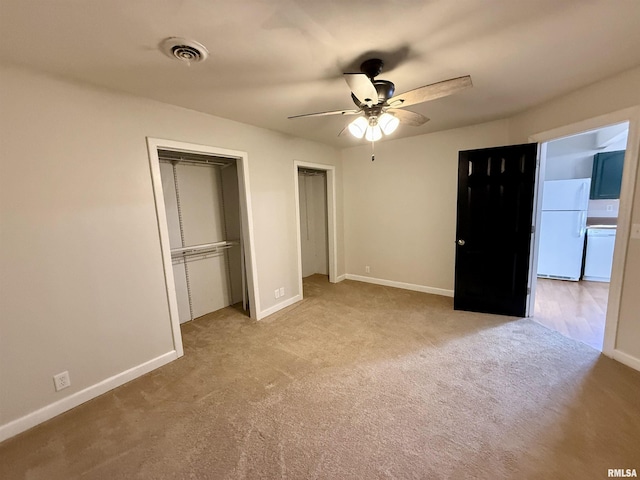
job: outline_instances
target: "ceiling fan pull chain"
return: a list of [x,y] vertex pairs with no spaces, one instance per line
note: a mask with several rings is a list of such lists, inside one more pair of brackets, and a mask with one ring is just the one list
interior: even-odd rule
[[375,143],[373,140],[371,141],[372,151],[371,160],[374,161],[375,159]]

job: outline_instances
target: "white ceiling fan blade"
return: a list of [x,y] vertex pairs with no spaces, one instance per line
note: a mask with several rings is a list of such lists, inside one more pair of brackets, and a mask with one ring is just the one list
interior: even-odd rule
[[432,100],[450,95],[464,89],[472,86],[471,76],[465,76],[451,79],[420,87],[415,89],[395,96],[388,100],[388,105],[394,108],[400,108]]
[[348,109],[350,110],[344,109],[346,110],[341,110],[321,112],[289,116],[288,119],[292,119],[306,117],[316,117],[320,116],[339,115],[352,115],[359,114],[362,110],[354,110]]
[[357,74],[344,73],[344,78],[355,97],[363,104],[370,106],[378,103],[378,94],[376,89],[369,78],[364,74],[361,73]]
[[430,120],[423,115],[413,111],[397,109],[387,109],[387,112],[394,115],[400,120],[401,124],[415,126],[420,126],[424,124]]

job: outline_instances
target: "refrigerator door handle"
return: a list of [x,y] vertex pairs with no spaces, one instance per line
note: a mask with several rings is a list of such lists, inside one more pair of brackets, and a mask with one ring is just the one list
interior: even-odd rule
[[[583,181],[578,192],[577,199],[578,205],[582,205],[581,204],[584,198],[585,183]],[[581,208],[579,207],[578,207],[576,208]]]
[[579,223],[577,231],[577,235],[578,237],[582,237],[585,235],[586,231],[586,211],[581,211],[581,213],[579,217]]
[[588,188],[587,187],[587,183],[586,181],[582,184],[583,198],[583,204],[585,209],[587,209],[588,208],[590,192]]

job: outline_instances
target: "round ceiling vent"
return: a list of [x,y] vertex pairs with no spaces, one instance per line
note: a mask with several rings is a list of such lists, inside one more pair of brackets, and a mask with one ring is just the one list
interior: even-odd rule
[[165,54],[171,58],[182,61],[188,64],[202,62],[208,57],[208,50],[201,44],[195,41],[177,37],[169,37],[162,41],[160,45],[160,48]]

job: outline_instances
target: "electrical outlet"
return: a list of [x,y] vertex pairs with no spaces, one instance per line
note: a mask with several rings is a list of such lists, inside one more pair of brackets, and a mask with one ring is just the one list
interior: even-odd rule
[[368,266],[365,266],[365,271],[366,273],[370,273],[370,266],[366,265]]
[[280,287],[279,291],[280,297],[283,297],[285,293],[284,287]]
[[68,370],[53,376],[54,381],[55,391],[59,391],[68,387],[71,385],[69,373]]
[[277,300],[280,296],[280,291],[279,289],[275,289],[274,295]]
[[640,239],[640,224],[632,224],[631,233],[631,238],[636,239]]

